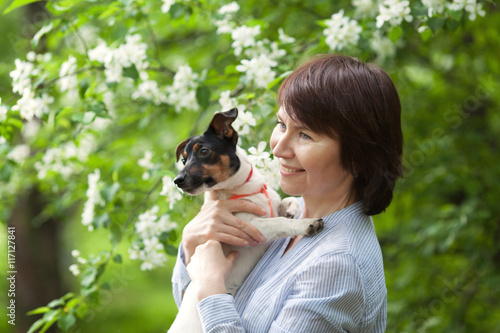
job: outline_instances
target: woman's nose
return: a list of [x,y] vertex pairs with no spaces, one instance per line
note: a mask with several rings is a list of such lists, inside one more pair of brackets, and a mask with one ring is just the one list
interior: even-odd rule
[[271,149],[274,156],[281,158],[290,158],[294,155],[290,145],[290,141],[286,133],[287,132],[281,132],[276,130],[271,134],[270,145]]

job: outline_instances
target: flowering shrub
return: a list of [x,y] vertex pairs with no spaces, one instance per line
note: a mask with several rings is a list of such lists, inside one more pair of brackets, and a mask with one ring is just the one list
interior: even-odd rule
[[[102,273],[110,263],[121,264],[122,258],[117,245],[130,239],[128,257],[138,261],[138,269],[149,270],[162,266],[175,252],[176,233],[187,222],[181,207],[198,203],[184,197],[173,185],[172,179],[176,173],[175,146],[189,134],[199,133],[214,112],[238,107],[240,114],[234,125],[241,137],[241,143],[257,166],[267,175],[270,187],[279,188],[277,165],[265,144],[273,126],[276,107],[276,91],[280,82],[299,62],[316,53],[343,52],[384,63],[390,61],[404,45],[406,35],[418,34],[422,41],[428,40],[448,21],[451,28],[462,24],[464,14],[469,21],[485,15],[482,3],[473,0],[412,2],[399,0],[334,2],[303,30],[289,25],[281,27],[283,10],[259,4],[279,19],[258,16],[243,2],[189,0],[63,1],[48,0],[45,6],[51,15],[32,40],[33,49],[15,60],[10,73],[12,93],[8,101],[0,99],[0,176],[5,185],[0,188],[0,206],[4,218],[8,217],[16,195],[32,186],[39,186],[45,197],[56,206],[78,208],[79,214],[70,217],[90,230],[105,229],[110,235],[110,250],[84,259],[76,249],[71,253],[77,262],[68,268],[80,281],[81,289],[78,294],[68,294],[49,306],[34,310],[31,314],[45,314],[33,326],[31,331],[44,331],[56,322],[63,331],[71,328],[86,315],[88,308],[98,304]],[[14,0],[8,11],[24,5],[27,1]]]

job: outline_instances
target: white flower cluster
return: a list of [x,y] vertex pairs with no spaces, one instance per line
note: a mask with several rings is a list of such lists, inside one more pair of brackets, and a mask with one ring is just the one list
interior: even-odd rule
[[253,81],[257,87],[263,88],[267,88],[267,85],[271,82],[276,78],[276,74],[271,68],[277,66],[277,62],[271,59],[267,54],[261,54],[257,57],[253,58],[249,60],[245,59],[241,60],[241,64],[236,66],[236,70],[243,73],[246,73],[246,81]]
[[217,33],[220,34],[227,33],[231,33],[236,27],[236,23],[232,21],[233,19],[233,14],[239,11],[240,8],[237,2],[232,2],[232,3],[225,5],[220,8],[218,12],[223,18],[215,21],[215,24],[218,28]]
[[88,188],[86,193],[87,197],[87,201],[84,205],[84,208],[82,214],[82,224],[89,227],[89,231],[93,231],[93,227],[91,224],[94,218],[96,205],[103,205],[104,203],[100,193],[100,169],[95,169],[94,173],[88,174]]
[[169,209],[173,209],[176,202],[182,199],[182,193],[179,189],[174,183],[171,177],[165,175],[162,179],[162,189],[160,193],[161,196],[165,196],[168,200],[169,204]]
[[152,160],[153,155],[151,151],[147,150],[146,150],[143,158],[139,159],[137,163],[138,163],[138,165],[145,169],[146,169],[142,176],[143,181],[144,180],[148,180],[150,177],[150,171],[154,168],[154,164]]
[[0,123],[5,121],[7,118],[7,114],[9,110],[10,109],[6,106],[2,104],[2,99],[0,96]]
[[7,155],[7,159],[11,160],[19,164],[23,164],[25,160],[29,157],[30,153],[30,149],[28,145],[24,144],[22,144],[15,146]]
[[54,98],[45,93],[40,96],[36,96],[32,86],[32,79],[40,74],[40,69],[35,67],[35,61],[39,61],[50,60],[50,56],[37,55],[33,52],[29,52],[27,55],[27,61],[23,61],[19,59],[15,59],[15,70],[10,72],[10,77],[12,78],[13,92],[20,94],[21,98],[17,102],[12,108],[13,111],[19,111],[21,117],[29,121],[36,117],[40,118],[49,112],[48,105],[54,102]]
[[360,34],[363,30],[356,20],[350,19],[344,15],[344,11],[341,10],[337,13],[332,15],[330,19],[325,21],[327,28],[324,29],[323,33],[326,37],[325,42],[329,46],[331,50],[340,51],[346,47],[358,44]]
[[129,249],[130,260],[142,260],[141,270],[151,270],[155,268],[163,266],[167,259],[163,246],[159,240],[162,234],[174,230],[176,227],[176,223],[170,221],[168,215],[163,215],[158,218],[159,206],[155,206],[150,210],[138,216],[139,221],[134,225],[138,235],[138,241],[134,242]]
[[159,105],[168,102],[166,92],[161,90],[158,86],[158,82],[154,80],[147,80],[140,83],[136,91],[132,95],[132,99],[136,100],[141,98],[152,101],[155,105]]
[[[244,25],[238,25],[233,21],[236,13],[240,8],[236,1],[220,8],[218,12],[223,18],[214,22],[218,28],[217,33],[220,34],[226,33],[231,35],[232,42],[232,46],[235,56],[247,58],[240,61],[242,63],[235,68],[245,74],[244,81],[248,83],[254,82],[258,88],[267,88],[267,85],[276,78],[276,72],[272,69],[278,65],[277,61],[286,55],[286,51],[279,49],[278,42],[272,42],[267,39],[257,40],[257,36],[261,33],[261,28],[259,25],[251,27]],[[292,37],[287,36],[280,27],[279,32],[279,39],[282,44],[291,43],[295,41]]]
[[377,1],[369,0],[353,0],[352,3],[355,9],[355,16],[359,18],[371,17],[375,16],[378,10]]
[[78,168],[72,160],[73,159],[83,162],[87,160],[89,152],[84,149],[79,149],[72,140],[65,143],[57,147],[47,149],[41,160],[35,163],[35,167],[38,172],[37,177],[41,180],[45,179],[50,172],[58,174],[66,181],[68,181],[71,175],[78,171]]
[[256,119],[250,111],[245,111],[247,107],[243,104],[239,104],[235,98],[230,98],[231,91],[228,90],[221,93],[220,97],[219,102],[223,111],[227,111],[233,108],[238,108],[239,113],[238,118],[234,121],[232,125],[235,130],[241,135],[245,135],[250,133],[250,127],[256,126]]
[[196,99],[196,93],[199,83],[202,78],[198,73],[193,72],[192,68],[188,65],[180,66],[174,77],[173,84],[166,89],[168,103],[175,106],[175,110],[178,114],[182,109],[186,109],[195,111],[199,109],[199,106]]
[[483,8],[483,4],[482,3],[478,3],[477,0],[455,0],[452,2],[447,4],[449,9],[455,11],[460,11],[465,9],[465,11],[469,13],[469,19],[471,20],[475,20],[478,14],[480,16],[485,16],[485,12]]
[[141,77],[147,78],[146,68],[148,67],[147,56],[147,44],[142,42],[142,37],[138,34],[134,35],[127,35],[125,38],[125,43],[118,46],[118,48],[114,48],[108,47],[104,41],[100,41],[99,45],[95,48],[88,51],[88,56],[91,61],[95,61],[104,64],[106,80],[108,82],[121,82],[123,78],[123,69],[128,68],[134,65]]
[[263,141],[258,144],[257,148],[251,147],[248,149],[250,161],[261,171],[265,178],[267,182],[268,186],[276,190],[280,189],[280,175],[279,168],[280,168],[278,160],[274,158],[271,158],[271,154],[265,150],[267,143]]
[[58,82],[60,87],[61,92],[69,91],[70,92],[74,92],[77,87],[78,82],[77,77],[74,73],[77,68],[77,62],[76,57],[70,56],[66,62],[62,63],[60,68],[59,77],[60,77]]
[[410,4],[408,0],[385,0],[379,7],[379,14],[376,19],[376,24],[377,28],[381,28],[386,21],[392,26],[397,26],[401,24],[403,20],[410,22],[413,20],[413,16],[409,14],[411,13]]
[[76,258],[78,264],[73,264],[69,266],[69,269],[74,276],[78,276],[82,273],[81,272],[80,266],[85,265],[89,262],[79,254],[81,253],[77,250],[73,250],[71,253],[72,257]]

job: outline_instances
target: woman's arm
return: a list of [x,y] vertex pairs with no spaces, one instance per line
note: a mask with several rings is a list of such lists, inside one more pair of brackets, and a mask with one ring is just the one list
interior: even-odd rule
[[184,253],[184,263],[187,265],[195,251],[196,247],[207,242],[209,240],[214,240],[231,245],[240,246],[256,245],[265,240],[258,230],[248,223],[234,216],[233,213],[240,212],[245,212],[261,216],[266,214],[265,210],[259,206],[246,200],[218,200],[216,193],[213,191],[207,193],[205,197],[205,202],[197,216],[191,222],[187,224],[183,231],[182,242]]

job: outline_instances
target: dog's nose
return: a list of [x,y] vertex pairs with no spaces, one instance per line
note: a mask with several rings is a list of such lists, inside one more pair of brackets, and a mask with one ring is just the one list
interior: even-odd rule
[[176,176],[173,181],[177,186],[181,186],[184,182],[185,180],[185,176],[184,174],[180,174]]

